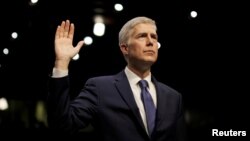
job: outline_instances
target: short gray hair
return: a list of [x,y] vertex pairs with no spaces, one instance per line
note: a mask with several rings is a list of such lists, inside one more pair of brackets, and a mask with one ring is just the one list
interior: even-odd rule
[[146,23],[154,25],[157,30],[156,24],[157,23],[153,20],[147,17],[135,17],[124,24],[119,33],[119,45],[121,45],[123,43],[127,43],[128,40],[130,35],[130,31],[137,25],[139,24]]

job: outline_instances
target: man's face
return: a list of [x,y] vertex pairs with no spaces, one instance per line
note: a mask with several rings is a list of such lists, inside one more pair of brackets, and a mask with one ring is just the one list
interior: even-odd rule
[[154,25],[148,24],[139,24],[135,26],[134,31],[133,29],[130,33],[130,36],[128,40],[127,55],[128,63],[136,65],[140,64],[151,65],[155,62],[156,62],[158,55],[158,37],[156,32],[156,28]]

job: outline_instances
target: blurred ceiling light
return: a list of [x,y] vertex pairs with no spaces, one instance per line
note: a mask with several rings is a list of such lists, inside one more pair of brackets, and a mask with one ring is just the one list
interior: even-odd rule
[[122,11],[123,9],[123,8],[122,4],[117,3],[117,4],[114,5],[114,9],[117,11]]
[[18,33],[16,32],[12,32],[11,37],[13,38],[11,39],[16,39],[18,37]]
[[197,16],[197,12],[195,11],[191,11],[190,14],[191,18],[196,18]]
[[84,43],[87,45],[91,45],[93,41],[92,37],[88,36],[87,35],[84,39]]
[[7,98],[0,98],[0,110],[4,110],[8,109],[8,103],[6,99]]

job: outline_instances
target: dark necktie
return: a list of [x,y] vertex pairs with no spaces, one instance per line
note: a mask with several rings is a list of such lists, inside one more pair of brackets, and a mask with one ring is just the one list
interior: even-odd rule
[[154,103],[150,93],[149,92],[147,88],[148,86],[148,82],[145,80],[141,80],[139,81],[139,85],[141,88],[141,98],[143,102],[146,115],[147,124],[149,135],[151,136],[152,133],[155,125],[155,121],[156,109],[154,105]]

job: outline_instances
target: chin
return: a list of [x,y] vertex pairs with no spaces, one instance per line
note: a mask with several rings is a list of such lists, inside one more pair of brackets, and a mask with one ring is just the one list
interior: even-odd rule
[[155,57],[147,57],[146,56],[145,61],[154,63],[155,61],[156,63],[157,58]]
[[148,59],[143,61],[146,62],[146,63],[151,65],[155,63],[156,61],[156,59]]

